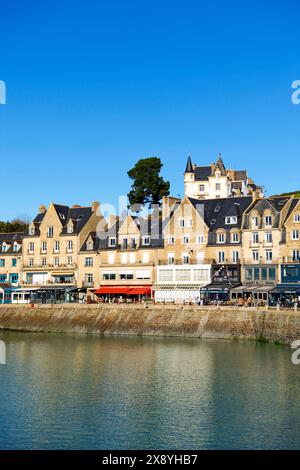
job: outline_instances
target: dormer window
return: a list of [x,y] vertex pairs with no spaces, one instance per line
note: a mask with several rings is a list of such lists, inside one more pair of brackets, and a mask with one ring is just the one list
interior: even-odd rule
[[18,252],[19,248],[19,246],[17,242],[14,242],[13,247],[13,252]]
[[115,237],[111,237],[110,239],[109,237],[109,247],[116,247],[116,239]]
[[265,225],[268,226],[272,226],[272,216],[266,216],[265,219]]
[[217,243],[225,243],[225,233],[221,232],[223,233],[218,233],[217,238]]
[[294,222],[296,223],[300,223],[300,214],[298,213],[299,214],[295,214],[294,217]]
[[61,213],[59,213],[60,218],[61,220],[65,220],[65,215]]
[[150,244],[151,239],[150,236],[144,236],[143,239],[143,245],[147,246],[151,245]]
[[33,225],[31,225],[29,229],[29,233],[30,235],[34,235],[35,233],[35,226]]
[[73,234],[73,229],[74,231],[73,226],[74,225],[68,225],[67,229],[67,233],[71,234],[72,232]]
[[87,250],[93,250],[93,241],[88,241],[87,244]]
[[252,227],[258,227],[259,223],[259,220],[257,216],[253,217],[252,218]]
[[225,224],[228,225],[232,225],[237,224],[237,216],[229,216],[225,218]]
[[7,252],[8,248],[7,244],[4,242],[2,245],[2,251],[3,253]]

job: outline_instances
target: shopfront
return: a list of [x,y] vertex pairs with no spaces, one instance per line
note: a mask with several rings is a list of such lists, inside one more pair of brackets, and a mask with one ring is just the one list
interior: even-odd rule
[[102,286],[93,292],[101,301],[106,302],[112,301],[125,302],[130,301],[130,302],[146,300],[150,300],[152,290],[151,286]]
[[212,282],[206,286],[202,287],[200,290],[200,295],[201,301],[205,303],[218,302],[222,302],[227,303],[230,299],[230,290],[240,285],[241,271],[240,265],[235,264],[233,265],[212,265]]

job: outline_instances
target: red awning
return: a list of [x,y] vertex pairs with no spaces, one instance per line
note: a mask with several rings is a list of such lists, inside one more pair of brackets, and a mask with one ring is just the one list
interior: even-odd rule
[[129,287],[125,286],[102,286],[93,293],[101,295],[106,294],[128,294],[129,290],[130,290]]
[[131,288],[128,293],[128,295],[151,295],[151,288],[149,287],[137,287],[135,288]]
[[123,286],[103,286],[93,292],[95,293],[93,294],[104,295],[110,294],[127,295],[151,295],[151,288],[148,286],[139,286],[135,287]]

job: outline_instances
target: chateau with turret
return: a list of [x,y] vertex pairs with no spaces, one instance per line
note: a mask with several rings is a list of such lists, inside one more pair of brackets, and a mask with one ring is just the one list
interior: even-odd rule
[[185,196],[197,199],[214,199],[232,197],[244,197],[254,195],[259,198],[263,196],[261,187],[255,185],[253,181],[248,175],[246,170],[237,170],[227,169],[224,164],[220,154],[217,161],[208,166],[198,166],[192,163],[191,157],[189,155],[184,176],[184,180]]

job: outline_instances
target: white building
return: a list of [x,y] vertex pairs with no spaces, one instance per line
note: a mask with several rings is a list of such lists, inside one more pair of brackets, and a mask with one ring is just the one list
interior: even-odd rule
[[203,287],[211,282],[211,264],[201,264],[193,265],[189,264],[175,265],[165,265],[157,266],[156,279],[157,281],[153,287],[155,302],[177,303],[177,304],[189,302],[199,302],[200,298],[200,288]]
[[188,158],[187,164],[184,176],[185,195],[195,199],[210,199],[248,196],[255,192],[259,198],[262,193],[262,188],[255,185],[253,181],[248,176],[246,170],[234,170],[226,169],[220,154],[217,162],[210,165],[200,167],[192,164],[191,157]]

